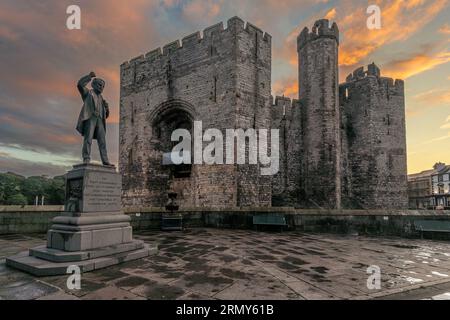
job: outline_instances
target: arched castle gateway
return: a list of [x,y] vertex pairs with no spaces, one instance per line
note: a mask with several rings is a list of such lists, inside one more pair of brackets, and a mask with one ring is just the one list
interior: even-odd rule
[[[366,71],[362,68],[356,70],[344,83],[339,85],[338,59],[339,33],[336,23],[330,26],[328,20],[317,20],[311,31],[306,27],[298,37],[299,73],[299,99],[271,98],[271,36],[251,24],[234,17],[228,21],[226,28],[220,23],[204,30],[202,35],[198,32],[134,59],[121,65],[120,146],[120,170],[123,176],[123,202],[125,206],[163,206],[167,200],[167,192],[172,189],[179,194],[181,207],[206,207],[221,208],[285,206],[335,208],[407,208],[405,113],[403,81],[381,77],[379,68],[372,63]],[[169,165],[163,163],[164,156],[174,145],[170,138],[172,131],[181,128],[192,132],[194,121],[202,121],[203,130],[214,128],[221,130],[240,128],[245,129],[280,128],[280,171],[274,176],[261,176],[258,165]]]

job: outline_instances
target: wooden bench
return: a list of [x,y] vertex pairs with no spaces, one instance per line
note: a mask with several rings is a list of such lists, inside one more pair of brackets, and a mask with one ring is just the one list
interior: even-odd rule
[[415,220],[414,223],[415,229],[421,232],[422,236],[424,232],[446,233],[450,233],[450,221],[442,220]]
[[284,215],[276,214],[272,214],[268,213],[270,214],[264,214],[254,215],[253,218],[253,224],[257,231],[257,226],[263,225],[268,226],[281,226],[281,230],[282,230],[284,229],[282,228],[287,226],[286,219]]
[[164,231],[183,231],[183,216],[180,214],[163,214],[161,218],[161,230]]

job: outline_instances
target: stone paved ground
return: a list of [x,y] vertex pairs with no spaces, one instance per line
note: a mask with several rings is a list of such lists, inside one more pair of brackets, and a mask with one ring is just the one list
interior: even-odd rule
[[[450,242],[442,242],[393,238],[372,238],[346,235],[308,234],[294,232],[272,233],[245,231],[209,229],[192,229],[183,233],[141,232],[134,236],[145,241],[159,243],[159,254],[155,256],[82,275],[82,289],[78,291],[69,291],[66,286],[67,276],[37,278],[5,267],[5,257],[44,243],[46,235],[0,235],[0,299],[305,299],[362,299],[377,298],[410,299],[450,299]],[[377,291],[367,290],[368,265],[378,265],[382,272],[382,289]]]

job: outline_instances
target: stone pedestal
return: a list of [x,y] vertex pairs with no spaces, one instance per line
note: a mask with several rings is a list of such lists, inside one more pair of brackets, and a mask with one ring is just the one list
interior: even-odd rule
[[65,213],[53,219],[53,224],[47,234],[47,245],[31,249],[27,252],[6,259],[6,264],[38,276],[65,274],[69,265],[77,265],[85,272],[144,257],[157,252],[156,246],[149,246],[141,241],[133,240],[130,218],[121,211],[121,175],[112,167],[90,164],[75,165],[66,175],[66,192]]

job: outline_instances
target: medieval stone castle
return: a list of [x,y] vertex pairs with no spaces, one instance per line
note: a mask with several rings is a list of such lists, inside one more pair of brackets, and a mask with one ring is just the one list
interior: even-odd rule
[[[198,32],[134,59],[121,65],[120,135],[120,170],[123,176],[123,205],[128,206],[143,206],[160,207],[165,205],[169,189],[178,192],[181,207],[203,207],[218,208],[292,206],[303,208],[360,209],[407,208],[407,187],[404,82],[380,76],[380,69],[374,64],[369,65],[367,70],[361,67],[347,77],[345,83],[339,84],[338,59],[339,31],[335,22],[330,26],[328,20],[318,20],[311,29],[305,28],[298,37],[297,45],[299,64],[299,99],[292,101],[288,98],[271,96],[271,35],[235,16],[229,20],[226,29],[221,23]],[[163,154],[169,152],[173,146],[170,134],[177,128],[192,130],[193,121],[202,120],[204,130],[210,128],[225,130],[231,128],[280,128],[280,172],[274,176],[261,176],[258,165],[163,165]]]

